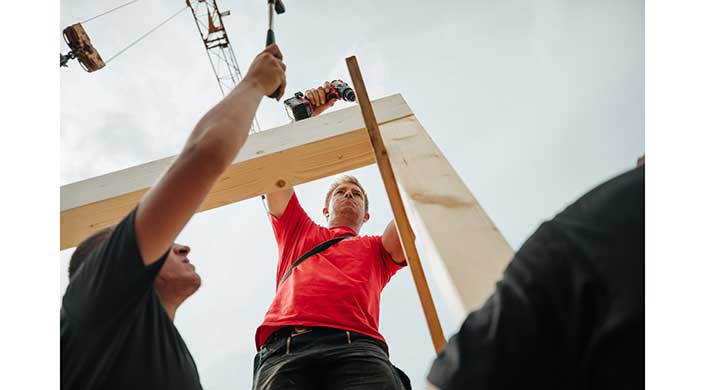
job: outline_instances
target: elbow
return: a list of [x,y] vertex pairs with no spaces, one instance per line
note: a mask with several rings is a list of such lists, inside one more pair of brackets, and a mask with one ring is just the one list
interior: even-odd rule
[[200,140],[190,143],[186,146],[181,154],[181,158],[194,166],[199,168],[205,174],[219,176],[229,165],[234,156],[228,154],[226,149],[222,143],[208,140]]
[[247,138],[247,132],[240,134],[222,123],[202,119],[197,125],[182,152],[180,157],[194,164],[204,171],[211,172],[217,172],[218,175],[225,171],[232,162],[244,144]]

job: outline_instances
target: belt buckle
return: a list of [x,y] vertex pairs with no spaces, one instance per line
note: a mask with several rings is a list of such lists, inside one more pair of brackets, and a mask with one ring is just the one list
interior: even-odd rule
[[293,337],[310,332],[314,329],[311,328],[302,326],[293,326],[291,329],[291,336]]

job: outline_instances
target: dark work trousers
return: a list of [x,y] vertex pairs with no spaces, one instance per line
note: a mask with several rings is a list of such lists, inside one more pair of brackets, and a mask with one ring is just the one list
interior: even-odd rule
[[401,390],[410,385],[406,376],[392,365],[389,359],[387,345],[382,341],[356,333],[329,328],[316,327],[303,329],[287,327],[272,334],[254,358],[253,390],[293,389],[350,390],[354,389],[387,390]]

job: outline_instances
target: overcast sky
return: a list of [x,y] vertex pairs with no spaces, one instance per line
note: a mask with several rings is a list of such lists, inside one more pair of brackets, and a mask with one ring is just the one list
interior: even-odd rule
[[[552,0],[376,1],[288,1],[286,13],[275,18],[275,32],[287,64],[288,96],[336,77],[349,81],[344,58],[356,54],[371,98],[401,93],[428,132],[515,250],[543,222],[591,187],[632,167],[644,150],[644,9],[642,0],[600,0],[581,2]],[[95,73],[86,73],[74,62],[61,71],[61,184],[65,184],[178,153],[194,124],[221,96],[190,11],[186,11]],[[241,389],[250,387],[255,332],[273,296],[276,246],[260,199],[253,199],[195,215],[176,241],[192,246],[191,258],[203,280],[203,287],[180,308],[175,322],[195,358],[205,389]],[[406,371],[419,389],[434,353],[409,270],[398,272],[382,295],[381,331],[389,343],[393,362]],[[183,0],[143,0],[83,25],[105,60],[184,5]],[[265,0],[221,0],[219,7],[232,13],[224,21],[243,74],[264,44],[267,25]],[[361,233],[379,235],[392,216],[377,169],[373,166],[351,172],[359,177],[370,196],[371,219]],[[61,28],[87,19],[125,1],[61,1]],[[313,219],[323,224],[321,209],[329,178],[296,187],[300,200]],[[425,267],[447,338],[464,318],[446,305],[433,279],[433,269]],[[257,115],[263,130],[288,122],[282,105],[265,98]],[[61,295],[67,284],[66,269],[72,250],[61,251]],[[57,31],[63,53],[68,51]],[[350,106],[340,102],[334,109]]]

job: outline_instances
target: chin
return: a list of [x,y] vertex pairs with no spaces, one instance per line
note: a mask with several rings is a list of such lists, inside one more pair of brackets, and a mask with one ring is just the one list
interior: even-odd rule
[[200,275],[196,273],[194,273],[193,279],[193,283],[195,287],[195,291],[196,290],[199,288],[200,288],[202,280],[201,279]]
[[357,208],[349,207],[345,207],[347,208],[342,208],[335,213],[338,215],[343,216],[343,215],[349,218],[355,219],[359,219],[360,214],[359,210]]
[[187,274],[183,274],[180,278],[180,284],[184,290],[188,290],[191,291],[189,295],[193,293],[199,289],[201,285],[201,279],[200,275],[195,272],[190,272]]

